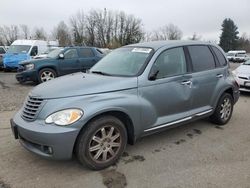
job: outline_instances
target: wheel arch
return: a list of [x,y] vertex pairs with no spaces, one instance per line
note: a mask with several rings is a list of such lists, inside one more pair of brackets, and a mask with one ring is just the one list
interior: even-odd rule
[[47,68],[51,69],[55,71],[57,75],[55,76],[58,76],[58,72],[56,67],[52,65],[46,65],[48,66],[43,66],[38,68],[38,75],[42,69],[46,69]]
[[215,106],[216,107],[221,97],[224,93],[227,93],[231,95],[234,100],[235,100],[234,97],[234,93],[233,95],[234,92],[232,87],[228,87],[226,88],[220,92],[220,93],[216,99],[216,103],[214,104]]
[[102,112],[98,114],[96,114],[87,121],[84,125],[79,132],[75,141],[74,147],[74,151],[79,137],[82,131],[84,131],[87,126],[94,120],[100,117],[109,115],[117,118],[124,123],[127,133],[127,135],[128,143],[132,145],[134,144],[136,140],[134,130],[134,125],[131,118],[130,118],[128,114],[122,111],[116,110],[112,110],[108,111]]

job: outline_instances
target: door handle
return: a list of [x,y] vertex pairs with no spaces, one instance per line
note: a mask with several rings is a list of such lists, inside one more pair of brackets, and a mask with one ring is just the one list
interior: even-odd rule
[[181,82],[182,85],[191,85],[192,83],[192,81],[189,80]]
[[217,73],[216,78],[222,78],[223,76],[223,74],[218,74]]

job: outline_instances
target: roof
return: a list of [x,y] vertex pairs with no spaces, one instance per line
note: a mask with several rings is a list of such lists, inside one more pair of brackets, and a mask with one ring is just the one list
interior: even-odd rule
[[14,45],[34,45],[38,43],[47,44],[47,42],[42,40],[16,40],[11,44]]
[[169,40],[165,41],[155,41],[139,43],[130,45],[127,46],[136,47],[145,47],[154,48],[152,49],[156,50],[162,47],[171,47],[185,45],[204,44],[202,45],[206,44],[213,45],[212,43],[197,41],[180,40]]

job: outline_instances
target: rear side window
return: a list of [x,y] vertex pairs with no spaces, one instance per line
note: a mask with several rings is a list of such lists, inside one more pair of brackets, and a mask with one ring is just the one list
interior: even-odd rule
[[0,54],[4,54],[5,52],[5,51],[1,46],[0,48]]
[[87,48],[80,48],[79,51],[79,56],[83,58],[95,57],[94,56],[94,54],[92,50]]
[[220,66],[223,66],[227,65],[227,62],[224,56],[221,51],[217,48],[213,46],[212,47],[212,48],[218,59]]
[[193,71],[196,72],[203,71],[215,68],[215,64],[214,57],[209,48],[207,47],[209,46],[205,46],[199,45],[201,46],[189,46],[188,48],[191,58],[193,67]]

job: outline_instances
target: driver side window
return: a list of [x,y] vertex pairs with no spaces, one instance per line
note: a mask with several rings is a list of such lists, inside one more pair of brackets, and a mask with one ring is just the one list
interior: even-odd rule
[[67,59],[77,58],[78,57],[77,50],[75,49],[71,49],[67,50],[64,54],[64,58]]
[[171,76],[180,75],[186,73],[187,69],[186,67],[186,63],[184,51],[182,47],[177,47],[179,48],[175,48],[167,50],[161,53],[156,60],[153,66],[153,69],[159,71],[157,75],[156,79],[159,79]]

